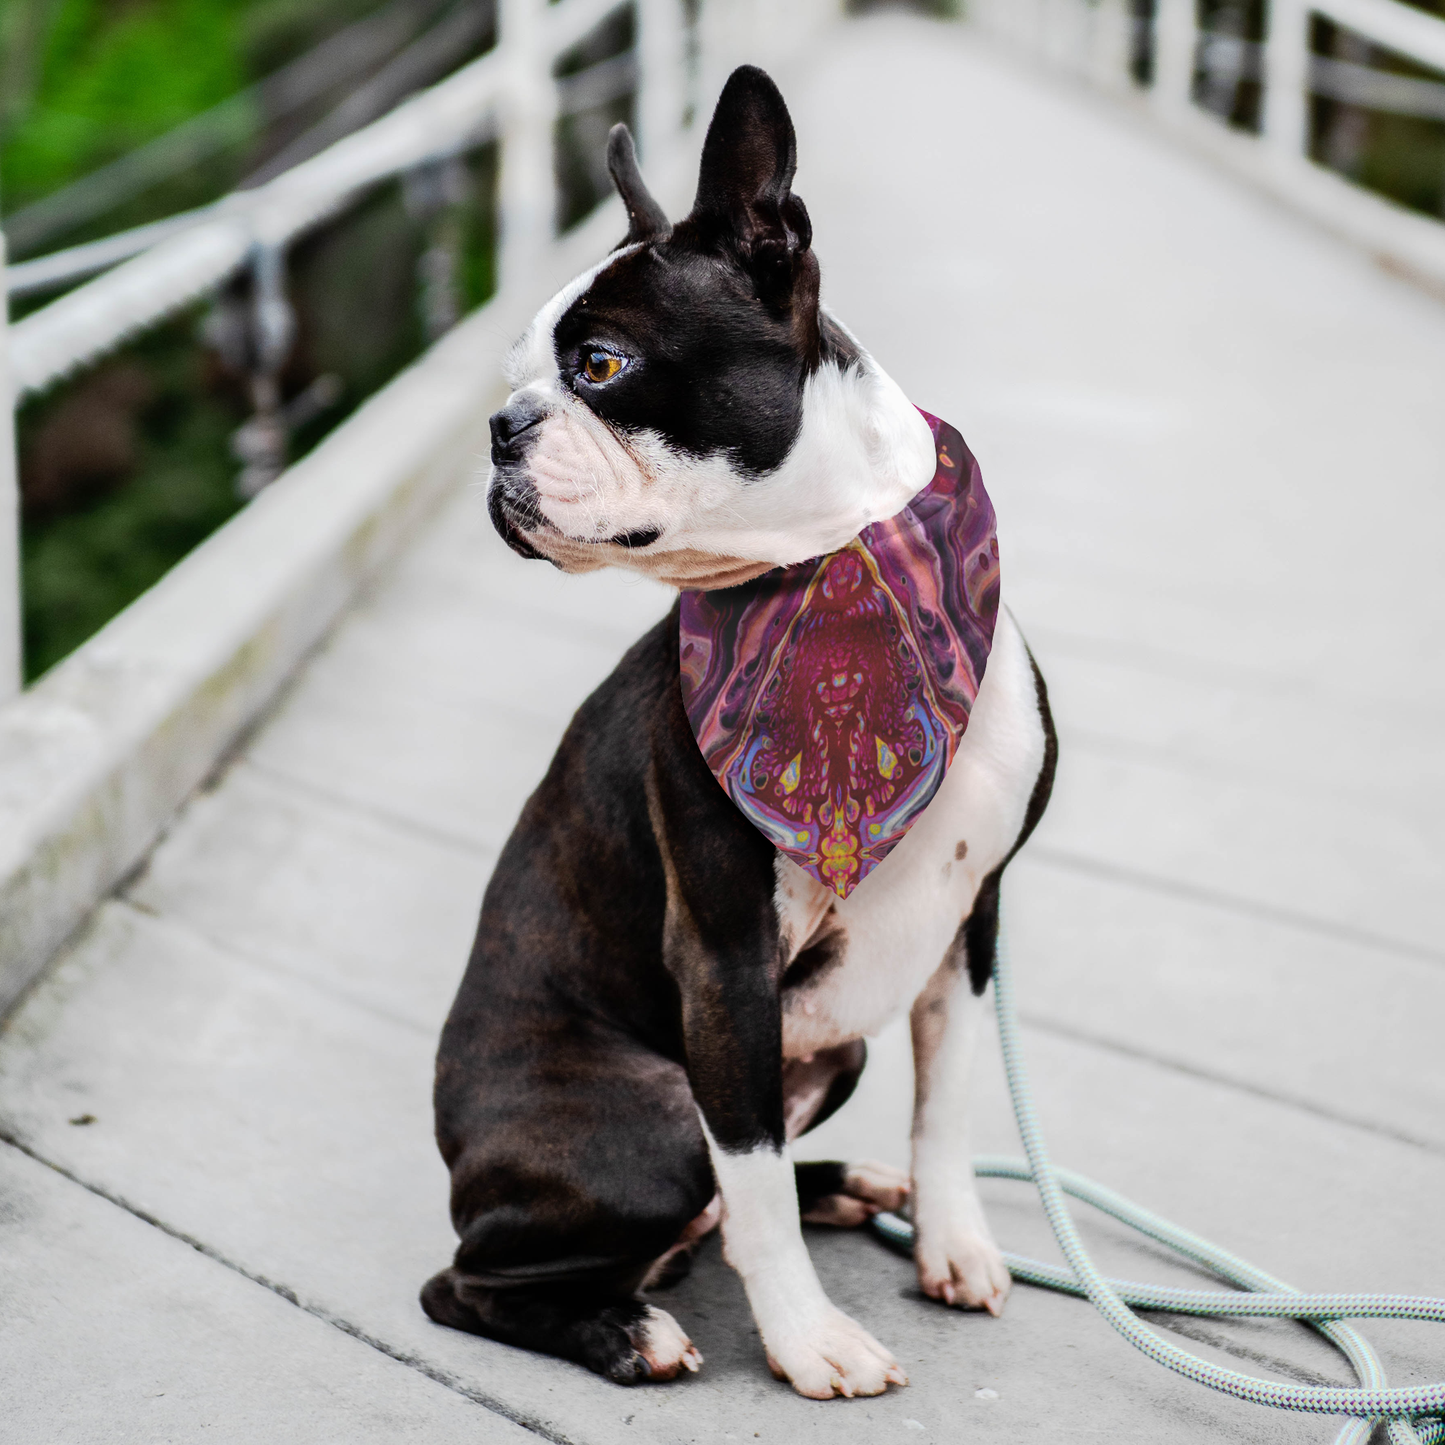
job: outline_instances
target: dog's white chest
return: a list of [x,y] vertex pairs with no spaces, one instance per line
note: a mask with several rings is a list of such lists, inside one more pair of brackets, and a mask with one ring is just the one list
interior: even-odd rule
[[1044,754],[1044,732],[1028,653],[1010,615],[1001,611],[987,671],[959,751],[935,799],[889,856],[847,900],[841,900],[791,860],[779,854],[775,900],[791,970],[783,1000],[784,1057],[798,1057],[876,1032],[911,1004],[946,955],[985,878],[1004,861],[1019,836]]

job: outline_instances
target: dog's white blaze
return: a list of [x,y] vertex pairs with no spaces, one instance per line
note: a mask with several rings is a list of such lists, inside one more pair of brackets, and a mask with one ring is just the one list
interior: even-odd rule
[[[786,995],[783,1028],[784,1056],[798,1057],[876,1032],[913,1002],[942,961],[960,925],[971,910],[981,881],[1003,861],[1020,833],[1034,782],[1042,767],[1045,742],[1031,665],[1023,639],[1009,612],[1001,609],[986,672],[960,747],[936,797],[897,846],[848,900],[840,900],[792,861],[778,854],[775,905],[793,957],[820,932],[843,926],[847,940],[841,959]],[[965,858],[956,858],[959,843],[966,843]]]
[[557,323],[574,302],[589,288],[600,273],[616,262],[639,249],[638,243],[618,249],[562,287],[536,314],[527,331],[511,346],[502,363],[503,376],[514,392],[557,377],[558,371],[553,337]]

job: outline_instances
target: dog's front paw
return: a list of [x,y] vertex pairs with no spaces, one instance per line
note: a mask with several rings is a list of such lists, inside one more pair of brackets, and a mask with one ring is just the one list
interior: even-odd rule
[[961,1222],[936,1229],[919,1227],[915,1247],[915,1257],[920,1286],[924,1294],[952,1306],[987,1309],[995,1317],[1001,1315],[1013,1282],[999,1250],[986,1233]]
[[765,1340],[769,1368],[777,1378],[790,1381],[799,1393],[812,1399],[879,1395],[891,1384],[908,1385],[907,1376],[888,1350],[846,1314],[829,1305],[810,1326],[783,1333],[778,1338]]
[[806,1223],[844,1228],[857,1227],[882,1210],[898,1210],[906,1202],[911,1187],[908,1173],[891,1166],[866,1159],[846,1166],[843,1178],[843,1192],[823,1195],[801,1216]]
[[683,1370],[696,1373],[704,1361],[686,1334],[671,1315],[648,1304],[640,1318],[625,1326],[625,1335],[631,1349],[624,1348],[615,1359],[608,1360],[601,1372],[618,1383],[631,1385],[648,1381],[661,1382],[673,1379]]

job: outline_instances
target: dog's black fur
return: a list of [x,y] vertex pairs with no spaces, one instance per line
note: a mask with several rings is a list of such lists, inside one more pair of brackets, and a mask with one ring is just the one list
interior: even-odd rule
[[[451,1215],[461,1240],[453,1264],[426,1284],[421,1301],[434,1321],[579,1362],[623,1384],[648,1377],[641,1283],[717,1190],[699,1111],[718,1146],[732,1153],[785,1142],[785,1102],[801,1071],[782,1057],[783,997],[830,965],[827,938],[788,963],[775,900],[777,851],[730,802],[705,764],[681,702],[676,610],[638,642],[576,714],[542,783],[526,805],[488,886],[471,961],[441,1038],[435,1087],[437,1141],[452,1175]],[[614,140],[611,160],[639,249],[618,258],[562,316],[554,331],[563,383],[576,389],[585,351],[611,344],[632,360],[628,372],[585,401],[616,428],[659,428],[673,448],[695,456],[725,452],[758,487],[789,451],[800,427],[804,380],[824,357],[849,365],[853,343],[820,312],[808,212],[790,190],[795,160],[791,123],[770,80],[746,67],[729,82],[710,128],[694,212],[671,228],[637,177],[630,141]],[[499,531],[522,555],[539,556],[523,534],[536,522],[522,466],[538,420],[521,402],[494,417],[492,515]],[[839,1108],[854,1088],[866,1055],[859,1040],[807,1059],[810,1083],[827,1082],[809,1128]],[[992,968],[999,872],[992,873],[960,932],[974,991],[982,992]],[[798,1166],[801,1207],[841,1190],[841,1164]],[[1052,732],[1017,848],[1032,830],[1049,796],[1054,758]]]
[[[476,945],[440,1042],[436,1083],[437,1139],[452,1176],[452,1217],[461,1240],[453,1267],[430,1280],[421,1299],[436,1321],[574,1360],[627,1384],[646,1370],[629,1332],[641,1315],[633,1297],[649,1269],[711,1200],[715,1187],[697,1107],[725,1148],[783,1141],[779,933],[772,901],[775,850],[728,801],[702,759],[681,701],[676,611],[633,646],[611,677],[584,703],[501,855],[486,893]],[[814,1124],[844,1103],[863,1066],[861,1045],[838,1060],[836,1082]],[[799,1169],[804,1205],[833,1190],[840,1165]]]

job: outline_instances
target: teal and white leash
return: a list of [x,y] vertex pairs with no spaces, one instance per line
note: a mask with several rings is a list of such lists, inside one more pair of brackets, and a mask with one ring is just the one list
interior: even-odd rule
[[[1015,1279],[1086,1297],[1118,1332],[1148,1357],[1186,1377],[1237,1398],[1294,1411],[1351,1416],[1334,1445],[1365,1445],[1377,1420],[1386,1419],[1391,1445],[1439,1445],[1445,1438],[1445,1416],[1445,1383],[1389,1389],[1384,1369],[1369,1343],[1343,1319],[1384,1318],[1445,1322],[1445,1299],[1375,1294],[1303,1294],[1224,1249],[1160,1217],[1087,1178],[1050,1163],[1022,1057],[1012,973],[1001,929],[995,977],[995,1003],[1008,1084],[1027,1161],[991,1156],[975,1159],[977,1176],[1033,1181],[1069,1270],[1005,1252],[1004,1258]],[[1360,1382],[1359,1387],[1324,1387],[1266,1381],[1217,1365],[1167,1342],[1136,1317],[1130,1306],[1203,1316],[1284,1317],[1304,1321],[1344,1354]],[[1084,1247],[1063,1196],[1079,1198],[1240,1288],[1228,1291],[1151,1286],[1102,1276]],[[913,1226],[887,1212],[873,1219],[874,1230],[892,1247],[911,1253]]]

